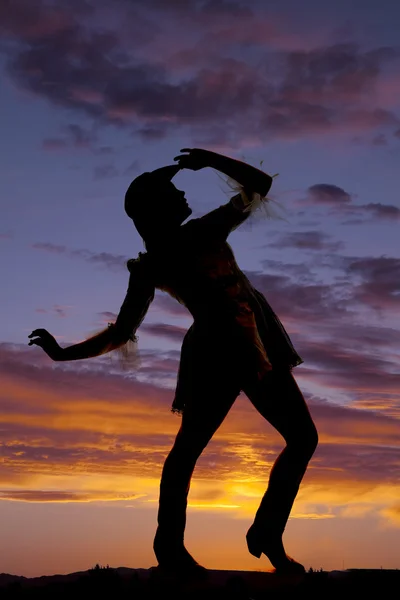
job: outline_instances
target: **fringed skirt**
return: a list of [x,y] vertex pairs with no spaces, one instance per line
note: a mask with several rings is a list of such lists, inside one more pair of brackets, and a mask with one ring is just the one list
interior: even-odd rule
[[[173,412],[182,413],[186,405],[193,402],[207,403],[210,395],[215,402],[215,394],[207,394],[207,390],[216,389],[223,394],[225,390],[237,389],[239,393],[244,386],[254,378],[260,380],[270,369],[290,369],[304,362],[294,348],[289,337],[282,324],[262,295],[255,290],[260,310],[256,311],[257,333],[266,351],[267,361],[265,361],[256,347],[250,343],[249,336],[243,336],[241,330],[215,319],[214,323],[195,321],[185,335],[182,346],[176,389],[172,407]],[[213,407],[209,406],[211,413]]]

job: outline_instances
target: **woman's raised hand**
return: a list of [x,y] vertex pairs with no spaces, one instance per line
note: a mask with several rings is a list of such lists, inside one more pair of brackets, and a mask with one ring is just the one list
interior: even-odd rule
[[62,350],[63,350],[58,344],[54,337],[45,329],[35,329],[28,337],[30,338],[29,345],[36,345],[42,348],[51,359],[56,361],[61,360]]
[[185,148],[180,150],[180,152],[188,154],[182,154],[175,157],[174,160],[178,162],[179,167],[196,171],[206,167],[211,166],[211,157],[214,153],[207,150],[196,148]]

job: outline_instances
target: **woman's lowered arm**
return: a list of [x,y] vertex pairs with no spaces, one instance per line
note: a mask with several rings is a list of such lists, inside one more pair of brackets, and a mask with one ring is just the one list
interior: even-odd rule
[[121,346],[125,343],[122,339],[118,339],[114,336],[113,325],[104,330],[94,336],[76,344],[63,348],[59,345],[53,336],[45,329],[35,329],[28,337],[30,338],[29,345],[36,345],[41,347],[52,360],[57,361],[69,361],[97,357]]
[[42,348],[53,361],[70,361],[96,357],[121,347],[134,337],[136,331],[143,320],[154,297],[154,288],[139,281],[131,276],[127,293],[116,320],[115,324],[111,324],[105,329],[99,333],[83,341],[65,348],[60,347],[54,337],[46,329],[35,329],[28,337],[30,338],[29,345],[36,345]]

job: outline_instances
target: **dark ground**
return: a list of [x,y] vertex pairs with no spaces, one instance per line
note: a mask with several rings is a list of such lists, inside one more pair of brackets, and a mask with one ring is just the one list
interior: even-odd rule
[[366,598],[395,598],[400,588],[400,570],[369,570],[357,569],[344,571],[314,572],[298,577],[282,577],[270,572],[209,570],[206,581],[192,581],[160,574],[156,568],[148,569],[137,569],[101,567],[97,566],[86,572],[31,578],[0,574],[0,600],[22,599],[27,600],[56,600],[88,598],[93,599],[99,598],[141,600],[164,598],[187,599],[207,599],[253,600],[289,598],[335,600]]

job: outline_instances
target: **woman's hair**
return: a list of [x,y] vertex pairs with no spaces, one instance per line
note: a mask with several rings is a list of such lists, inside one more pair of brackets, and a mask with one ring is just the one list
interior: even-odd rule
[[150,173],[144,173],[131,182],[125,195],[125,212],[132,220],[139,234],[144,241],[149,237],[151,226],[151,213],[152,197],[156,192]]
[[150,240],[158,237],[162,231],[163,227],[163,223],[157,222],[154,208],[155,202],[160,196],[164,196],[167,185],[180,169],[179,165],[171,165],[154,170],[151,172],[146,172],[140,175],[132,181],[127,190],[125,196],[125,213],[132,219],[137,230],[146,245]]

